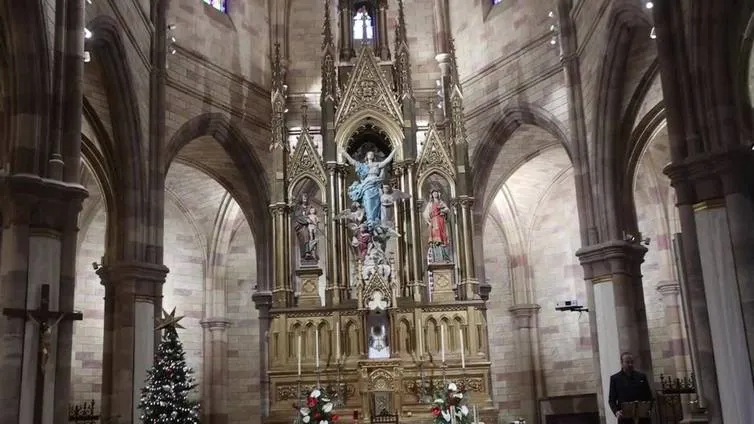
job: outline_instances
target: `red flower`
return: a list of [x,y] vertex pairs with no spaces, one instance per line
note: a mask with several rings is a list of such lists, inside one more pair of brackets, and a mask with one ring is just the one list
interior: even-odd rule
[[314,411],[313,416],[314,419],[319,419],[320,417],[320,415],[318,411]]
[[317,404],[317,400],[315,398],[311,397],[309,397],[307,401],[307,403],[308,407],[312,408],[313,407]]
[[333,422],[337,422],[339,418],[339,416],[338,415],[334,415],[331,417],[331,421]]
[[439,416],[441,412],[439,407],[436,406],[432,408],[432,413],[434,417],[438,417]]

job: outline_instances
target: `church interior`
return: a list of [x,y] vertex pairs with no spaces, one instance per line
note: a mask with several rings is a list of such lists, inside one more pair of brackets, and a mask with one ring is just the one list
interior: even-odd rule
[[[621,370],[622,353],[631,352],[656,393],[652,422],[747,424],[754,415],[754,140],[753,89],[754,1],[588,0],[7,0],[0,4],[0,343],[0,423],[140,423],[139,397],[161,337],[154,322],[171,309],[182,318],[178,333],[195,379],[202,424],[302,423],[297,407],[310,390],[321,387],[333,400],[334,410],[345,423],[431,423],[434,392],[451,382],[462,387],[474,417],[462,423],[570,424],[619,423],[607,403],[611,375]],[[90,422],[77,419],[72,411],[88,411]]]

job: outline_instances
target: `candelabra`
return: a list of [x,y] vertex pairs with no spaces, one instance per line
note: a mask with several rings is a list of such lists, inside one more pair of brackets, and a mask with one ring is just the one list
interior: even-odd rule
[[660,382],[663,393],[668,394],[691,394],[696,393],[695,375],[693,373],[688,377],[678,377],[674,378],[670,376],[660,375]]
[[335,387],[328,386],[327,390],[333,401],[334,407],[340,407],[346,404],[348,396],[348,386],[347,382],[344,382],[342,376],[345,363],[345,357],[341,357],[336,360],[336,371],[337,369]]

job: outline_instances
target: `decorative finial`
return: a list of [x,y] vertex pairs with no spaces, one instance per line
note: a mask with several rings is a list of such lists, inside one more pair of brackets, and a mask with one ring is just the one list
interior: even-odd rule
[[307,105],[306,100],[305,98],[301,107],[302,117],[302,130],[308,130],[308,117],[307,113],[308,111],[308,103]]
[[326,50],[329,46],[333,44],[333,38],[330,20],[330,0],[325,0],[325,9],[323,27],[322,33],[323,37],[322,50]]
[[428,99],[428,122],[429,126],[433,126],[435,123],[435,118],[434,114],[435,112],[435,108],[434,97],[430,96]]
[[274,45],[274,52],[272,60],[272,79],[273,91],[278,90],[282,90],[284,85],[283,78],[282,66],[281,62],[280,43],[276,42]]
[[159,331],[163,329],[171,328],[178,329],[178,328],[183,329],[184,327],[178,323],[181,319],[185,318],[183,316],[175,317],[176,309],[175,307],[169,314],[164,308],[163,311],[163,318],[156,320],[156,326],[155,331]]

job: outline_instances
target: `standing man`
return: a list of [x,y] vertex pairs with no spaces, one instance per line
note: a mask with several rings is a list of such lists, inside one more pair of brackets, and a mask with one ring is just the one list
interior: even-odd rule
[[[609,397],[609,404],[619,423],[634,423],[633,418],[623,418],[622,404],[626,402],[643,401],[653,401],[653,395],[646,375],[634,369],[634,359],[632,354],[628,352],[621,353],[621,371],[611,376],[610,380]],[[641,424],[650,424],[651,418],[644,418],[637,421]]]

